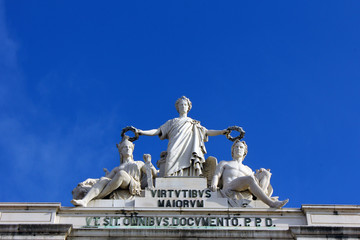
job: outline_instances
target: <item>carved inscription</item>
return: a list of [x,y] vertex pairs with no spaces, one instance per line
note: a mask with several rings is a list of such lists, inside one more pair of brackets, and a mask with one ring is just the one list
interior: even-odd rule
[[[211,198],[211,191],[208,189],[204,190],[182,189],[184,190],[159,189],[155,189],[150,191],[153,198],[160,198],[157,203],[157,207],[174,207],[191,208],[195,208],[204,207],[204,202],[203,198]],[[189,198],[187,199],[180,199],[182,198]]]
[[96,217],[86,217],[86,227],[90,228],[109,227],[114,227],[131,226],[135,227],[142,226],[159,226],[168,227],[166,226],[175,227],[185,227],[183,226],[192,227],[274,227],[272,218],[244,217],[196,217],[192,216],[188,217],[173,217],[155,216],[157,217],[149,216],[141,216],[133,215],[122,217],[118,216]]

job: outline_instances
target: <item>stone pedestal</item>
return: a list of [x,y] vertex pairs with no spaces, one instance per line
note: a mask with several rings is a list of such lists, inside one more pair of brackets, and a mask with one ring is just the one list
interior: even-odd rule
[[157,178],[155,182],[155,188],[150,190],[146,189],[144,198],[137,197],[135,200],[135,207],[140,208],[154,208],[158,207],[165,208],[178,208],[176,209],[190,208],[194,209],[199,208],[218,208],[227,209],[228,207],[227,199],[219,196],[218,192],[212,192],[207,187],[207,180],[204,178],[188,177],[190,178],[178,177],[169,177],[165,178]]
[[226,210],[230,208],[238,209],[249,208],[268,208],[268,206],[261,201],[244,201],[245,205],[239,204],[239,207],[233,207],[229,206],[228,199],[222,196],[219,191],[215,192],[210,191],[207,187],[207,182],[205,178],[199,177],[167,177],[165,178],[156,178],[154,189],[146,189],[142,191],[141,196],[135,196],[134,199],[128,200],[116,200],[106,199],[90,201],[87,207],[96,208],[107,208],[112,207],[121,208],[125,207],[146,208],[167,208],[178,209],[180,210],[185,208],[196,209],[219,209]]
[[206,178],[200,177],[165,177],[163,178],[156,178],[155,181],[155,187],[158,189],[198,189],[202,190],[207,188],[207,182]]

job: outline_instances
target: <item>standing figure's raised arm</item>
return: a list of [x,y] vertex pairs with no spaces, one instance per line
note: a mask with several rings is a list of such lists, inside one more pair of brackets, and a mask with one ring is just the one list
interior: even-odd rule
[[137,129],[137,133],[140,135],[153,136],[159,135],[160,133],[160,129],[144,130]]
[[226,129],[222,130],[207,130],[206,133],[208,136],[213,136],[224,135],[228,133],[230,131]]

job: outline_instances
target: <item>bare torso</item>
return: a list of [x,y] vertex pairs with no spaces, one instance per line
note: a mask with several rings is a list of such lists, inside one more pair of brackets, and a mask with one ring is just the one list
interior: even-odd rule
[[233,161],[223,162],[222,161],[223,167],[223,171],[222,175],[223,183],[224,188],[225,188],[234,180],[240,177],[249,176],[254,176],[254,174],[252,170],[247,166],[242,164],[237,161],[231,160]]

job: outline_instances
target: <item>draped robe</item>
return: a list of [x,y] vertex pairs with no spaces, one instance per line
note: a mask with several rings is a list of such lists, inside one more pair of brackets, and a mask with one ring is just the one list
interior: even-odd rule
[[160,139],[168,139],[169,141],[167,150],[167,154],[165,166],[165,176],[199,176],[202,172],[202,164],[204,161],[204,154],[207,152],[204,144],[207,141],[206,128],[200,125],[200,122],[187,117],[183,118],[175,118],[168,121],[160,127],[160,133],[159,135]]

